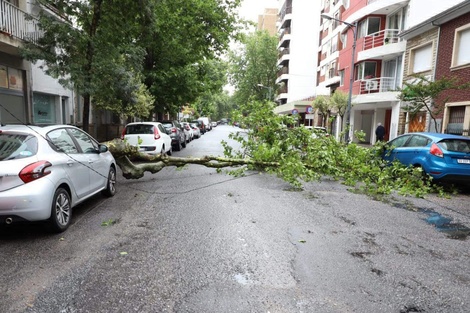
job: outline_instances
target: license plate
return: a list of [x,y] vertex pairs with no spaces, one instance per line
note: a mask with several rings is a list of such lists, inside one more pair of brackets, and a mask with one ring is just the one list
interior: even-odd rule
[[457,159],[457,162],[461,164],[470,164],[470,159]]

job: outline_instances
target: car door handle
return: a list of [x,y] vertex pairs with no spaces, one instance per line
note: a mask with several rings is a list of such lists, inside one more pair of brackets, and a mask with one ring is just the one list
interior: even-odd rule
[[68,159],[67,164],[69,167],[73,166],[75,162],[73,160],[69,160]]

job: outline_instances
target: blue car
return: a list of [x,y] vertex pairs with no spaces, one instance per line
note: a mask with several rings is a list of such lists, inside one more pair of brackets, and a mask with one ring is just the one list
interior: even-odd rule
[[384,159],[391,162],[397,160],[403,164],[416,167],[420,167],[435,180],[451,182],[470,182],[470,137],[438,133],[420,132],[410,133],[399,136],[387,143],[383,155]]

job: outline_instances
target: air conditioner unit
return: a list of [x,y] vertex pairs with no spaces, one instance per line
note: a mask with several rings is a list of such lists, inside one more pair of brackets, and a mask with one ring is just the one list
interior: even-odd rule
[[378,88],[378,82],[374,80],[367,80],[365,83],[365,89],[369,91],[373,90],[377,90]]

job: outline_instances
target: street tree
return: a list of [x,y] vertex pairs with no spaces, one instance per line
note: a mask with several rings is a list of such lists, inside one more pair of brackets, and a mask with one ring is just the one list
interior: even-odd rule
[[[43,35],[37,42],[25,45],[21,51],[24,58],[33,62],[37,62],[46,74],[58,79],[63,86],[77,90],[84,100],[83,105],[82,124],[85,131],[89,130],[89,122],[91,99],[96,97],[96,106],[119,113],[129,113],[137,109],[141,114],[145,114],[148,109],[145,102],[151,99],[141,80],[142,61],[145,55],[145,50],[134,42],[141,29],[139,24],[142,12],[146,11],[149,0],[134,1],[130,0],[115,1],[103,0],[74,1],[60,0],[38,0],[39,16],[39,25]],[[54,12],[52,16],[50,8]]]
[[272,36],[266,31],[257,31],[246,35],[240,40],[240,45],[229,53],[229,61],[230,65],[229,76],[229,82],[235,89],[233,97],[236,104],[241,105],[248,102],[250,98],[256,100],[261,101],[267,99],[272,102],[277,89],[276,82],[278,69],[277,65],[278,57],[278,53],[277,46],[278,40],[276,36]]
[[344,120],[344,116],[347,108],[348,98],[348,94],[339,90],[336,90],[330,98],[331,106],[341,118],[341,120]]
[[219,78],[214,79],[213,74],[218,71],[208,70],[210,66],[219,67],[219,58],[228,49],[230,41],[236,37],[241,26],[239,17],[236,10],[240,4],[240,0],[184,0],[162,1],[153,0],[152,8],[147,10],[142,25],[141,35],[138,40],[139,45],[145,47],[144,74],[146,85],[155,99],[153,111],[158,115],[168,112],[174,114],[179,111],[181,106],[197,101],[200,96],[205,97],[204,93],[214,92],[214,84],[218,84]]
[[413,79],[403,82],[404,87],[400,89],[400,93],[398,98],[407,104],[402,106],[403,110],[410,113],[411,117],[415,116],[418,112],[425,111],[428,113],[434,124],[434,129],[439,132],[438,128],[437,118],[443,111],[445,103],[449,102],[451,95],[444,97],[441,95],[446,91],[468,89],[470,88],[470,83],[461,81],[454,77],[445,77],[438,80],[433,80],[425,76],[417,75]]
[[327,126],[327,122],[332,109],[331,96],[319,95],[314,99],[312,104],[313,108],[317,109],[320,114],[321,114],[322,120],[322,126]]

